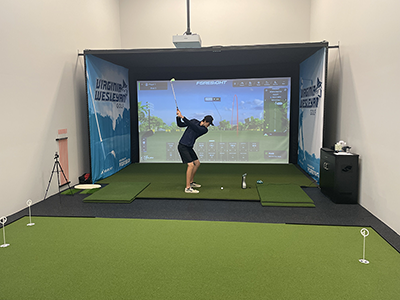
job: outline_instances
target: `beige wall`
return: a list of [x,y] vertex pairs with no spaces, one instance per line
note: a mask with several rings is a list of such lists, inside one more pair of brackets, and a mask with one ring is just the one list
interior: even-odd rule
[[[1,109],[2,113],[0,131],[0,182],[1,186],[0,207],[0,216],[9,215],[26,207],[25,203],[29,198],[34,202],[42,200],[49,181],[54,161],[54,153],[59,149],[56,141],[58,130],[66,128],[68,132],[69,172],[72,183],[77,184],[78,176],[85,172],[89,172],[85,90],[83,57],[78,57],[78,51],[82,52],[85,48],[119,48],[121,44],[119,22],[119,0],[68,0],[46,1],[2,0],[0,12],[0,35],[1,45],[0,49],[1,65],[0,71]],[[49,190],[49,195],[58,192],[56,173]]]
[[369,0],[312,0],[311,5],[311,40],[327,39],[331,44],[340,44],[340,48],[329,50],[329,68],[327,107],[332,109],[327,111],[329,123],[326,138],[327,146],[344,139],[361,158],[360,204],[400,234],[400,199],[398,185],[400,170],[400,163],[397,157],[397,151],[400,147],[398,128],[400,128],[400,103],[397,90],[400,80],[400,19],[398,15],[400,8],[400,0],[385,0],[381,1]]
[[[249,0],[245,1],[233,0],[190,0],[190,32],[199,34],[202,40],[202,47],[221,45],[242,45],[304,42],[309,41],[310,27],[310,0]],[[121,36],[123,48],[173,48],[172,35],[182,35],[187,28],[186,0],[148,0],[144,1],[126,0],[121,0]]]

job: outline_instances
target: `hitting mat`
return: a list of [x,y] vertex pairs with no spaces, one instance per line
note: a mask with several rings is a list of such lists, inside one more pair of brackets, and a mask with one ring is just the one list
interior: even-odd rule
[[74,188],[70,188],[72,189],[67,188],[67,189],[60,193],[63,195],[73,195],[82,191],[82,190]]
[[100,189],[94,193],[84,199],[83,202],[91,202],[114,203],[129,203],[133,201],[138,194],[151,183],[145,182],[114,182],[114,183],[106,186]]
[[[228,200],[241,200],[260,201],[259,193],[257,191],[257,180],[261,180],[266,184],[270,183],[277,184],[291,184],[299,186],[316,186],[313,180],[308,177],[295,166],[291,164],[280,165],[268,164],[201,164],[195,178],[196,182],[202,185],[198,194],[188,194],[184,193],[186,165],[173,163],[165,164],[139,163],[141,164],[132,164],[115,174],[98,182],[102,184],[112,184],[120,182],[152,182],[149,186],[138,194],[136,198],[163,199],[205,199]],[[241,181],[243,173],[247,173],[246,181],[247,185],[246,189],[241,189]]]
[[323,300],[354,299],[372,300],[381,299],[400,299],[400,254],[370,228],[366,243],[365,257],[370,263],[366,265],[359,262],[363,255],[363,238],[360,233],[361,227],[319,226],[232,222],[126,219],[33,217],[34,226],[28,227],[29,218],[25,217],[6,226],[7,248],[0,248],[0,263],[2,271],[0,299],[97,299],[183,300],[224,299],[240,300],[291,299]]
[[260,198],[262,206],[280,206],[303,207],[315,207],[315,205],[311,198],[303,191],[301,187],[297,185],[287,184],[258,184],[257,188]]

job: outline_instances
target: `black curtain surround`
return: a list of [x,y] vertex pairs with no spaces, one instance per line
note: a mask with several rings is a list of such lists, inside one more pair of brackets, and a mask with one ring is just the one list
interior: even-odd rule
[[143,49],[121,50],[85,50],[83,54],[91,54],[100,58],[129,69],[131,120],[131,159],[133,163],[139,162],[139,141],[137,107],[137,91],[136,86],[138,80],[168,80],[175,78],[180,80],[201,79],[220,79],[276,77],[291,77],[291,108],[289,162],[297,164],[298,136],[299,92],[299,77],[300,63],[322,48],[328,48],[328,41],[315,43],[260,45],[250,46],[208,47],[193,49]]

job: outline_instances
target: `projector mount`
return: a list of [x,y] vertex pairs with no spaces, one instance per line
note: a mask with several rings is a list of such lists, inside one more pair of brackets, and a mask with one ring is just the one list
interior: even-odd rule
[[190,35],[192,34],[190,30],[190,0],[185,1],[187,2],[187,29],[185,33],[183,34]]

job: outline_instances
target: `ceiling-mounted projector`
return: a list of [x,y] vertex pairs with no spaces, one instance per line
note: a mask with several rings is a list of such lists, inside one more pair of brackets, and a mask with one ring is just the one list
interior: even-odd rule
[[186,32],[182,35],[177,35],[173,36],[173,44],[174,44],[176,48],[201,48],[201,40],[199,35],[197,34],[192,34],[190,30],[190,0],[187,0],[187,28]]
[[201,48],[201,39],[199,35],[197,34],[185,34],[183,35],[177,35],[173,36],[173,42],[176,48]]

